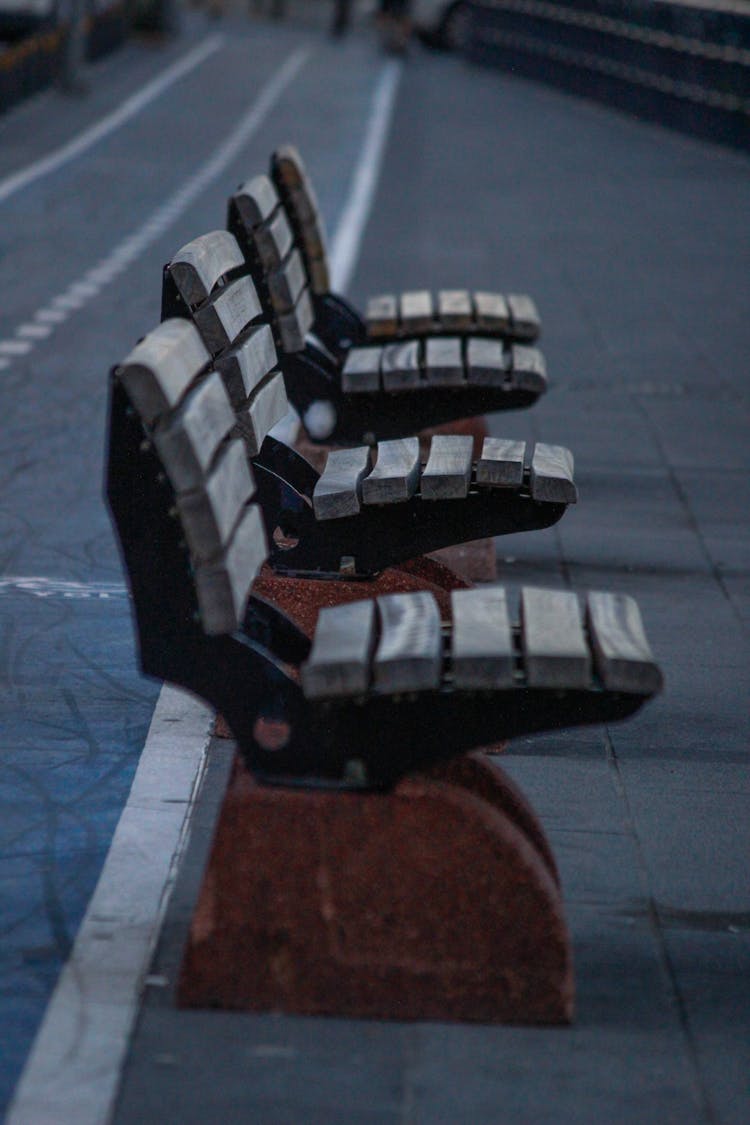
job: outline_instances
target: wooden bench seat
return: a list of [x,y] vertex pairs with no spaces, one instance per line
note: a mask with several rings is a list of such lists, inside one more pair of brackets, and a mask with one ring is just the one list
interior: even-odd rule
[[[358,318],[360,329],[368,339],[379,342],[414,336],[449,334],[487,335],[509,341],[531,342],[538,338],[541,327],[539,314],[533,299],[527,295],[456,289],[432,291],[425,289],[374,296],[367,300],[364,316]],[[331,293],[324,222],[310,177],[298,150],[292,145],[283,145],[274,152],[271,159],[270,175],[281,198],[303,261],[315,308],[315,331],[332,347],[345,350],[335,317],[336,303],[342,299]]]
[[[392,342],[367,342],[366,334],[357,329],[345,304],[340,301],[328,319],[335,318],[337,339],[347,339],[346,347],[332,343],[330,332],[320,332],[315,293],[301,265],[305,259],[275,188],[267,176],[257,176],[240,187],[229,200],[227,226],[235,236],[256,284],[263,307],[273,326],[289,395],[313,441],[329,444],[348,444],[407,436],[416,431],[459,418],[532,405],[548,388],[544,355],[535,347],[473,334],[457,327],[448,335],[417,336]],[[421,392],[417,402],[413,392]]]
[[[271,564],[277,572],[294,574],[367,576],[430,551],[480,538],[548,527],[562,517],[568,504],[576,502],[572,455],[566,449],[540,444],[527,450],[522,443],[487,441],[478,464],[472,461],[470,439],[454,435],[433,438],[425,466],[421,465],[416,437],[381,442],[377,448],[362,447],[331,451],[321,476],[298,454],[266,434],[287,409],[283,379],[276,369],[276,355],[269,327],[263,321],[249,274],[226,280],[230,271],[220,253],[212,255],[205,246],[215,240],[228,247],[226,231],[196,239],[181,249],[164,269],[164,310],[173,306],[197,327],[205,349],[194,377],[210,362],[223,379],[236,415],[236,435],[243,438],[253,462],[269,539]],[[246,303],[232,301],[232,316],[221,321],[205,315],[238,290]],[[212,264],[197,276],[196,262]],[[450,340],[428,341],[444,350]],[[195,340],[188,345],[195,363]],[[491,340],[481,344],[502,347]]]
[[523,590],[520,623],[509,626],[503,591],[468,591],[454,597],[452,627],[440,621],[436,603],[427,592],[349,605],[322,614],[312,645],[278,609],[251,595],[252,581],[269,550],[256,481],[235,428],[234,414],[222,377],[208,360],[193,324],[185,319],[166,321],[144,338],[112,374],[107,490],[131,587],[143,671],[186,687],[208,701],[226,717],[250,769],[262,780],[361,787],[390,785],[407,772],[495,740],[531,731],[623,718],[637,709],[661,684],[634,603],[618,595],[591,594],[582,620],[574,596],[566,592]]

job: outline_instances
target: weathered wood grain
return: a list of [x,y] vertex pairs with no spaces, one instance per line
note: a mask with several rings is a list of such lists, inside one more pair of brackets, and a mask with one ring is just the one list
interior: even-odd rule
[[307,280],[301,257],[298,251],[294,250],[279,268],[268,273],[267,278],[270,295],[276,313],[286,313],[294,309],[305,286]]
[[457,337],[430,337],[425,342],[425,377],[428,384],[444,386],[455,386],[464,385],[466,381],[462,351],[462,340]]
[[323,609],[319,614],[311,651],[308,659],[301,669],[302,686],[306,697],[312,699],[355,696],[365,692],[369,689],[371,659],[375,643],[376,619],[376,604],[373,599]]
[[453,624],[452,633],[452,662],[454,687],[471,689],[512,687],[514,682],[514,649],[505,590],[501,587],[487,587],[469,590],[454,590],[451,594]]
[[663,682],[660,670],[654,660],[645,632],[637,603],[630,596],[613,593],[592,592],[588,594],[586,614],[597,673],[608,690],[649,694],[660,691]]
[[437,304],[440,327],[445,330],[469,330],[473,324],[473,303],[470,293],[466,290],[460,289],[456,290],[439,290]]
[[442,641],[439,610],[434,597],[428,592],[386,595],[377,599],[381,622],[381,633],[373,664],[374,687],[381,692],[405,692],[434,689],[440,685],[442,661]]
[[251,505],[245,511],[234,533],[231,543],[221,560],[196,566],[194,571],[200,616],[205,631],[212,635],[233,632],[241,622],[252,582],[267,556],[268,551],[262,515],[257,505]]
[[477,327],[487,330],[502,332],[507,331],[510,326],[510,313],[506,299],[503,295],[484,291],[476,291],[473,295],[475,316]]
[[316,484],[313,495],[313,506],[315,515],[318,520],[334,519],[358,514],[361,506],[361,481],[371,466],[371,455],[369,447],[359,447],[351,449],[332,450],[329,454],[324,470]]
[[258,175],[242,184],[232,197],[239,216],[248,232],[269,219],[278,205],[279,198],[275,188],[270,179],[264,175]]
[[236,411],[237,431],[244,441],[248,456],[256,457],[268,432],[285,416],[289,409],[283,376],[277,372],[258,387],[248,402]]
[[228,272],[244,265],[244,258],[235,238],[229,231],[215,230],[194,239],[179,250],[170,263],[168,269],[182,298],[191,310],[207,299],[220,279]]
[[510,349],[510,361],[509,365],[514,385],[522,389],[537,393],[543,393],[547,386],[547,379],[546,364],[543,353],[539,349],[521,345],[513,345]]
[[195,311],[194,318],[205,344],[213,355],[232,345],[246,327],[261,315],[261,306],[252,279],[246,275],[228,284],[206,303]]
[[434,314],[434,308],[432,294],[426,290],[419,291],[407,291],[401,294],[399,300],[399,311],[401,327],[404,334],[417,333],[427,331],[431,328]]
[[470,337],[466,342],[466,374],[467,382],[473,385],[502,386],[509,381],[508,358],[501,341],[480,337]]
[[273,336],[269,325],[264,324],[250,330],[241,341],[236,348],[219,356],[215,361],[215,366],[221,375],[233,406],[236,410],[243,406],[255,388],[277,364],[276,350],[273,341]]
[[378,446],[376,465],[362,483],[362,499],[365,504],[384,504],[404,502],[414,494],[419,478],[419,439],[414,437],[381,442]]
[[546,688],[585,688],[591,684],[591,660],[581,621],[578,600],[573,592],[524,587],[521,594],[522,645],[528,686]]
[[434,435],[432,439],[428,461],[421,477],[421,495],[423,500],[458,499],[465,498],[468,494],[472,471],[473,439],[472,435]]
[[533,341],[538,335],[541,327],[540,317],[535,303],[531,297],[525,294],[507,294],[507,302],[510,313],[512,329],[516,337]]
[[368,299],[365,314],[369,335],[374,338],[381,336],[394,336],[398,329],[398,302],[395,294],[381,294]]
[[348,352],[342,372],[341,379],[342,390],[351,393],[370,393],[380,391],[380,373],[382,349],[378,346],[353,348]]
[[481,457],[477,465],[476,481],[478,485],[506,488],[518,488],[523,482],[526,442],[490,437],[484,439]]
[[171,417],[161,422],[154,431],[154,442],[175,491],[179,492],[201,487],[208,469],[218,448],[234,426],[235,416],[219,373],[214,372],[189,394]]
[[530,484],[532,497],[535,501],[571,504],[577,502],[577,490],[573,480],[574,462],[572,453],[567,447],[537,443],[532,458],[530,472]]
[[310,286],[313,293],[319,295],[330,292],[331,286],[327,257],[307,257],[306,261]]
[[177,505],[186,539],[194,562],[209,561],[221,554],[242,511],[254,493],[255,487],[242,441],[231,441],[203,487],[177,495]]
[[252,237],[260,260],[264,270],[269,271],[278,269],[286,258],[293,244],[293,234],[283,207],[279,207],[270,220],[254,228],[252,232]]
[[314,322],[314,315],[309,291],[306,287],[300,295],[295,307],[291,312],[277,315],[276,320],[283,350],[291,353],[304,350],[306,337]]
[[381,374],[383,389],[392,391],[417,389],[421,384],[419,353],[419,343],[415,340],[410,340],[384,345],[382,349],[381,364]]
[[183,318],[173,318],[165,321],[149,334],[134,348],[115,372],[145,424],[151,427],[159,417],[175,407],[197,375],[209,363],[210,357],[195,325]]

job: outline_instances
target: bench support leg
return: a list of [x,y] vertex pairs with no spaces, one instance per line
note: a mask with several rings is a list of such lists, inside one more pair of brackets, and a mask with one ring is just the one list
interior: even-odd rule
[[179,1002],[183,1006],[362,1017],[528,1023],[567,1023],[572,1018],[573,988],[570,948],[557,883],[539,823],[513,784],[495,767],[471,756],[470,764],[406,778],[392,792],[347,794],[258,786],[238,761],[222,808],[181,971]]

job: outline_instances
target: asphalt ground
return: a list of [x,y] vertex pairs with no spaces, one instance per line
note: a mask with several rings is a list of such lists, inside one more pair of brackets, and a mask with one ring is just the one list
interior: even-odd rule
[[[375,203],[350,291],[355,301],[376,290],[426,284],[530,291],[541,308],[552,389],[534,411],[493,418],[494,434],[567,444],[575,451],[580,503],[554,530],[497,541],[502,581],[623,590],[637,596],[668,683],[663,697],[626,725],[517,740],[503,760],[543,818],[561,868],[577,966],[578,1014],[572,1030],[547,1030],[175,1013],[169,987],[148,993],[128,1059],[117,1121],[392,1122],[746,1122],[750,1114],[750,882],[748,878],[748,397],[747,393],[750,164],[746,158],[494,71],[470,69],[454,58],[414,51],[405,66]],[[131,780],[158,689],[138,676],[121,572],[100,491],[107,370],[157,318],[160,264],[189,237],[221,224],[226,193],[284,139],[296,140],[309,160],[329,226],[334,226],[347,194],[382,59],[364,31],[333,47],[313,28],[234,21],[218,27],[225,39],[216,53],[85,154],[5,200],[0,250],[2,443],[2,744],[0,748],[0,1055],[0,1083],[8,1098],[90,895]],[[109,112],[202,39],[202,21],[191,20],[181,41],[159,51],[134,43],[96,69],[89,101],[66,104],[47,94],[0,121],[0,181]],[[277,70],[299,47],[311,50],[269,114],[227,167],[119,273],[45,337],[19,337],[17,329],[100,262],[195,173]],[[154,968],[173,966],[220,784],[226,749],[212,754],[193,839]],[[24,355],[2,350],[19,339],[34,340]]]

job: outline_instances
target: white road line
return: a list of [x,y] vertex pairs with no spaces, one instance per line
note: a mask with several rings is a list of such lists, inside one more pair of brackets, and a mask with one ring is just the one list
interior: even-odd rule
[[31,183],[57,170],[89,149],[119,128],[153,101],[166,89],[201,64],[225,43],[224,34],[214,34],[164,71],[159,77],[148,83],[137,93],[128,98],[114,111],[64,145],[19,171],[0,181],[0,203]]
[[384,66],[377,84],[370,117],[349,197],[340,218],[332,243],[330,258],[332,284],[335,291],[346,292],[358,258],[361,240],[370,214],[378,181],[398,88],[403,71],[403,63],[392,60]]
[[[80,310],[166,231],[195,200],[225,169],[252,137],[311,54],[311,48],[299,48],[287,60],[263,89],[251,107],[209,158],[183,185],[174,195],[158,208],[137,230],[126,237],[80,279],[70,284],[64,293],[52,298],[47,306],[37,311],[32,318],[50,327],[49,336],[55,324],[62,323],[70,312]],[[32,333],[16,328],[17,339],[0,341],[0,356],[27,356],[36,341],[28,338]]]
[[[124,809],[96,889],[66,965],[51,998],[6,1119],[6,1125],[58,1125],[62,1121],[75,1121],[77,1125],[105,1125],[109,1120],[140,999],[163,918],[189,834],[191,813],[203,775],[212,713],[187,694],[165,685],[161,692],[128,801]],[[368,129],[349,197],[334,237],[339,256],[337,288],[343,287],[353,271],[374,197],[400,71],[388,63],[376,87]],[[231,137],[215,155],[216,175],[234,154]],[[254,129],[274,102],[267,87],[263,114],[258,116]],[[50,579],[9,579],[40,584],[44,592]],[[249,118],[240,129],[252,127]]]
[[0,579],[0,595],[7,593],[22,592],[44,599],[52,597],[59,597],[88,600],[95,599],[109,599],[113,597],[123,597],[128,595],[128,590],[124,583],[90,582],[86,583],[38,576],[7,576]]

